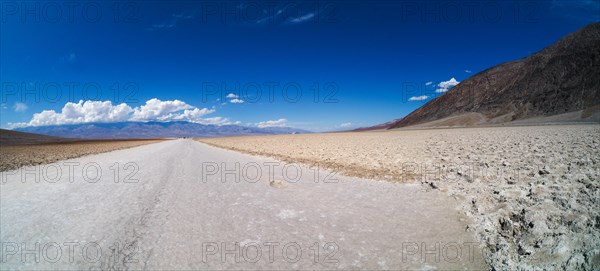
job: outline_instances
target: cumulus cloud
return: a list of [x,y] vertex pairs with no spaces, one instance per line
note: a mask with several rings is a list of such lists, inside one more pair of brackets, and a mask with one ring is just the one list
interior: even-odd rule
[[70,124],[93,123],[104,123],[134,121],[185,121],[204,124],[216,124],[218,125],[231,124],[232,122],[226,118],[219,117],[207,118],[203,116],[216,112],[216,108],[196,108],[182,101],[177,100],[169,101],[162,101],[155,98],[147,101],[143,106],[133,108],[125,103],[113,105],[111,101],[83,101],[81,100],[77,103],[69,102],[64,105],[60,112],[52,110],[45,110],[39,113],[35,113],[29,122],[13,123],[9,123],[9,128],[15,128],[31,126],[41,126]]
[[461,83],[454,78],[451,78],[451,79],[447,81],[443,81],[438,84],[438,88],[439,87],[436,91],[436,93],[444,93],[448,91],[451,88]]
[[197,122],[198,123],[204,124],[207,125],[237,125],[241,123],[240,121],[231,122],[228,118],[220,117],[213,117],[211,118],[204,118]]
[[256,126],[260,128],[275,127],[283,127],[287,126],[287,120],[282,118],[283,119],[274,120],[270,120],[257,123]]
[[165,117],[170,113],[180,111],[187,109],[192,109],[193,107],[189,105],[184,102],[178,100],[170,101],[162,101],[158,99],[154,98],[147,101],[146,104],[138,108],[135,108],[132,118],[132,120],[137,121],[161,120]]
[[53,110],[45,110],[39,113],[35,113],[32,118],[28,123],[20,123],[12,124],[11,127],[38,126],[84,123],[95,122],[113,122],[124,121],[128,119],[129,115],[132,111],[131,107],[124,103],[117,105],[112,105],[112,102],[108,101],[80,101],[77,103],[67,102],[60,113]]
[[432,82],[426,82],[425,85],[428,86],[432,85],[434,83]]
[[461,82],[459,82],[454,78],[449,79],[451,80],[441,82],[437,85],[440,87],[443,88],[450,88],[459,84]]
[[426,98],[430,98],[428,96],[424,95],[420,96],[414,96],[409,98],[408,101],[422,101],[428,99]]
[[230,94],[226,95],[226,98],[230,99],[229,102],[232,103],[239,104],[244,103],[244,100],[240,99],[239,100],[239,96],[233,93],[228,93]]
[[205,115],[212,113],[216,111],[214,108],[210,109],[204,108],[200,109],[195,107],[193,110],[186,109],[181,113],[170,113],[166,115],[158,117],[157,120],[164,121],[187,121],[192,122],[203,123],[204,119],[202,117]]
[[352,123],[350,122],[345,122],[347,123],[343,123],[339,125],[341,128],[344,128],[352,126]]
[[14,106],[13,107],[14,111],[17,112],[23,112],[27,110],[28,108],[28,106],[24,103],[20,102],[16,102]]

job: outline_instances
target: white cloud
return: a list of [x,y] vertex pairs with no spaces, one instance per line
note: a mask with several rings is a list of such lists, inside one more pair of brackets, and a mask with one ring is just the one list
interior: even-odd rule
[[301,23],[310,19],[314,17],[316,15],[313,11],[313,13],[309,13],[304,15],[300,17],[295,18],[290,20],[290,22],[295,23]]
[[151,29],[149,30],[162,29],[167,29],[171,28],[176,27],[178,22],[181,20],[189,20],[194,19],[196,15],[195,12],[183,12],[181,13],[175,13],[169,18],[163,21],[162,23],[158,24],[153,24]]
[[451,79],[447,81],[443,81],[438,84],[439,87],[444,88],[450,88],[459,84],[460,82],[455,79],[456,78],[451,78]]
[[28,123],[21,123],[11,124],[10,126],[14,128],[28,126],[41,126],[52,125],[71,124],[95,122],[111,122],[126,121],[132,111],[131,107],[124,103],[113,106],[110,101],[85,101],[87,102],[80,101],[77,103],[67,102],[60,113],[53,110],[45,110],[39,113],[35,113],[32,118]]
[[201,122],[205,119],[201,118],[205,115],[212,113],[216,111],[213,107],[213,109],[201,108],[203,109],[195,108],[192,110],[187,109],[180,113],[170,113],[164,116],[157,118],[157,120],[164,121],[185,121],[203,123]]
[[231,100],[229,100],[230,103],[234,103],[239,104],[244,103],[244,100],[240,99],[239,100],[239,96],[233,93],[230,93],[225,97]]
[[170,101],[162,101],[155,98],[147,101],[146,104],[138,108],[135,108],[133,113],[132,120],[137,121],[162,120],[160,118],[170,113],[180,111],[187,109],[192,109],[193,107],[189,105],[184,102],[178,100]]
[[210,118],[205,118],[195,122],[198,123],[208,125],[225,125],[237,124],[241,123],[238,121],[235,122],[231,122],[228,118],[220,117],[214,117]]
[[208,114],[214,113],[217,110],[213,107],[212,109],[202,108],[203,109],[195,108],[192,110],[185,110],[183,114],[181,115],[191,117],[198,118]]
[[27,110],[28,108],[28,106],[24,103],[18,102],[17,101],[13,107],[14,111],[17,112],[23,112]]
[[473,72],[470,70],[465,70],[465,72],[470,74],[471,73]]
[[438,84],[438,88],[439,87],[436,91],[436,93],[444,93],[448,91],[451,88],[459,84],[461,82],[457,81],[454,77],[447,81],[443,81]]
[[339,125],[339,127],[344,128],[352,126],[352,123],[348,122],[344,123],[343,123]]
[[283,119],[265,121],[257,123],[256,126],[260,128],[275,127],[283,127],[287,126],[287,120],[282,118]]
[[9,123],[9,128],[16,128],[30,126],[39,126],[90,123],[104,123],[134,121],[185,121],[204,124],[216,124],[218,125],[231,124],[232,122],[226,118],[220,117],[204,118],[204,116],[215,112],[216,108],[197,108],[178,100],[168,101],[162,101],[155,98],[147,101],[145,105],[133,108],[124,103],[113,105],[111,101],[80,101],[77,103],[69,102],[64,105],[60,112],[52,110],[45,110],[39,113],[34,114],[32,118],[29,122],[14,123]]
[[428,99],[426,98],[430,98],[428,96],[424,95],[420,96],[414,96],[409,98],[408,101],[422,101]]
[[432,85],[434,83],[432,82],[426,82],[425,85],[428,86]]

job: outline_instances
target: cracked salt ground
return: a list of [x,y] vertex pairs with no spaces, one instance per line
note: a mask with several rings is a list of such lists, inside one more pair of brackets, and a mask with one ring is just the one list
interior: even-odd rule
[[[568,270],[597,270],[600,266],[600,210],[597,206],[600,202],[600,125],[561,125],[440,129],[375,131],[369,132],[267,136],[200,139],[200,141],[224,148],[282,159],[289,162],[298,162],[344,172],[348,175],[392,181],[421,182],[424,190],[438,190],[453,197],[458,203],[461,212],[473,220],[467,227],[485,247],[486,260],[492,269],[503,270],[561,269]],[[430,178],[436,164],[441,165],[437,178]],[[411,175],[415,171],[422,174]],[[356,200],[360,195],[354,194]]]
[[[457,201],[438,191],[422,192],[421,186],[366,180],[336,175],[337,183],[314,182],[312,170],[300,166],[302,174],[298,182],[285,182],[283,189],[270,186],[269,165],[278,161],[220,149],[189,140],[174,140],[69,160],[83,164],[96,163],[103,173],[96,183],[83,182],[82,173],[76,170],[72,184],[65,174],[55,183],[27,181],[23,183],[18,172],[2,172],[6,182],[1,185],[1,239],[3,244],[1,269],[37,270],[42,269],[78,270],[83,269],[146,269],[150,270],[247,269],[487,269],[472,232],[465,231],[466,220],[457,213]],[[232,170],[236,165],[258,165],[263,174],[253,182],[241,180],[234,174],[223,174],[209,166],[222,163]],[[139,169],[135,174],[136,183],[115,182],[109,168],[115,161],[135,163]],[[283,180],[281,165],[274,167],[273,178]],[[454,257],[458,250],[462,257]]]

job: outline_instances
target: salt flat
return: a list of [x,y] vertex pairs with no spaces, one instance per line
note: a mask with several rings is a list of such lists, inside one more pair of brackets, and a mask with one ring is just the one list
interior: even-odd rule
[[368,180],[345,176],[294,164],[284,164],[268,157],[258,157],[213,147],[190,140],[173,140],[11,171],[1,172],[0,197],[0,237],[2,244],[1,269],[41,270],[122,269],[174,270],[225,269],[487,269],[474,232],[464,230],[475,221],[459,212],[460,201],[441,191],[428,191],[420,185]]
[[347,175],[394,182],[422,184],[425,189],[441,191],[457,199],[462,213],[475,221],[467,227],[485,248],[487,262],[496,269],[549,269],[600,269],[600,158],[600,125],[550,125],[539,126],[403,130],[345,133],[219,138],[200,139],[208,144],[258,155],[276,157],[288,162],[299,162],[340,172]]

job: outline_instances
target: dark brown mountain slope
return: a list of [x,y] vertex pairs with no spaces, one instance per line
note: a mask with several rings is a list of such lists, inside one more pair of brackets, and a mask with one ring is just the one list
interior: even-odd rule
[[566,36],[551,46],[537,53],[523,59],[499,65],[481,72],[462,82],[444,94],[432,100],[390,126],[396,128],[422,124],[435,121],[431,126],[464,126],[500,123],[538,118],[572,112],[569,116],[569,120],[587,118],[600,111],[600,23],[594,23]]
[[388,129],[400,119],[396,119],[385,123],[373,126],[365,127],[361,127],[351,130],[352,131],[357,131],[355,132],[364,131],[383,130]]
[[12,130],[0,129],[0,144],[27,144],[50,143],[73,141],[73,139],[37,134],[21,132],[13,131]]

